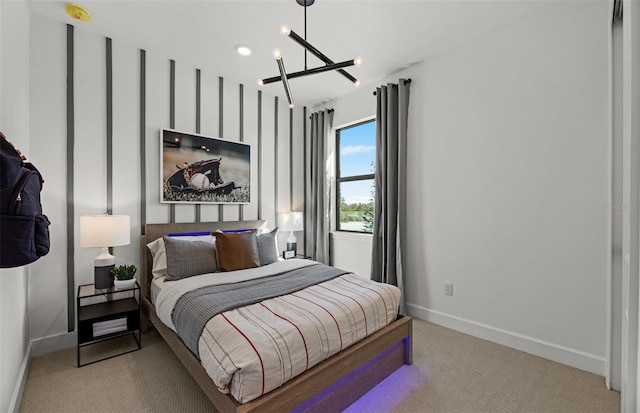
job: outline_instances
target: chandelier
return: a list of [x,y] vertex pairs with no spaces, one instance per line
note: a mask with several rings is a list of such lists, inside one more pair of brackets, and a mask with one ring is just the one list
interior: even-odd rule
[[[304,38],[295,33],[288,25],[282,25],[280,30],[282,34],[287,36],[303,47],[305,50],[305,65],[304,70],[291,73],[286,72],[281,51],[276,48],[273,53],[277,63],[280,75],[259,80],[258,83],[260,86],[279,81],[282,81],[290,108],[294,108],[294,103],[288,79],[291,79],[335,70],[352,82],[358,87],[359,81],[343,68],[361,64],[361,59],[357,58],[336,63],[312,45],[306,40],[307,24],[306,11],[307,13],[307,7],[312,5],[315,0],[295,0],[298,4],[304,7]],[[325,63],[324,66],[307,69],[307,52],[309,52]]]

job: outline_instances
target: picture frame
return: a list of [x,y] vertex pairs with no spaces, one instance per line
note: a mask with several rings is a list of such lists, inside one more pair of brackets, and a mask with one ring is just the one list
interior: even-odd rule
[[251,200],[251,146],[246,143],[205,136],[198,134],[163,128],[160,132],[160,191],[161,203],[212,204],[249,204]]

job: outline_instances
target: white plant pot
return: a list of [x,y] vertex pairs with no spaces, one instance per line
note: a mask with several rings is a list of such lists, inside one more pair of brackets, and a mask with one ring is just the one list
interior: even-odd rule
[[134,278],[126,280],[122,280],[114,279],[114,287],[117,289],[123,289],[132,288],[135,284],[135,278]]

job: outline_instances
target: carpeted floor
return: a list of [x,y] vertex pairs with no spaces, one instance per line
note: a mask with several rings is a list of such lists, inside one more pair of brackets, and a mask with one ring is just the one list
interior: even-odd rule
[[[436,412],[541,412],[618,413],[620,409],[620,393],[607,390],[602,377],[457,332],[414,318],[414,365],[403,367],[346,410],[350,413],[396,412],[401,413]],[[143,350],[77,368],[75,347],[33,359],[19,412],[67,413],[76,412],[215,412],[209,401],[156,332],[143,335]]]

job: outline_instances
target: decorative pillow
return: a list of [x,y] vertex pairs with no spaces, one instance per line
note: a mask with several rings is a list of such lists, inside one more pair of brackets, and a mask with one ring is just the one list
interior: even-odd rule
[[[155,240],[147,244],[153,258],[152,271],[153,278],[156,278],[167,275],[167,262],[165,245],[162,237]],[[169,234],[169,237],[179,237],[179,239],[186,241],[205,241],[213,244],[215,243],[215,239],[210,232],[205,232],[201,233],[189,233]]]
[[150,251],[153,258],[152,268],[151,273],[152,271],[153,278],[157,278],[166,275],[167,271],[167,267],[166,252],[164,242],[162,238],[159,238],[147,244],[147,246]]
[[216,248],[214,244],[204,241],[188,241],[175,237],[168,237],[163,237],[166,251],[167,265],[167,275],[164,281],[173,281],[182,279],[197,275],[216,272],[217,271]]
[[218,267],[220,271],[231,271],[258,267],[260,263],[257,244],[256,230],[252,230],[248,232],[231,233],[217,232],[213,233],[216,239],[217,259]]
[[279,261],[279,256],[277,244],[277,237],[279,230],[278,226],[270,232],[266,233],[259,234],[256,236],[258,252],[261,266],[273,263]]

